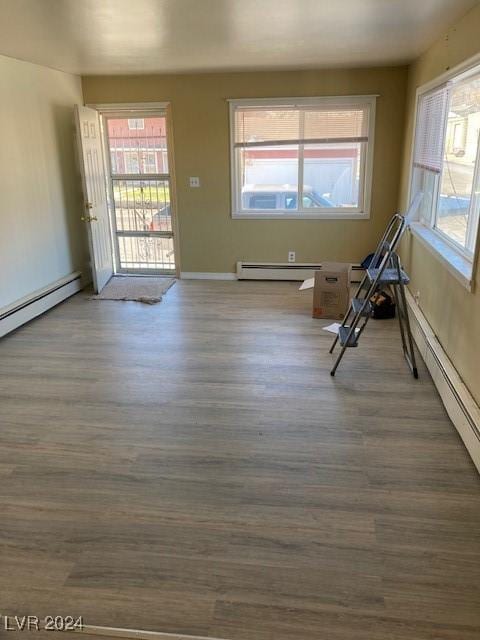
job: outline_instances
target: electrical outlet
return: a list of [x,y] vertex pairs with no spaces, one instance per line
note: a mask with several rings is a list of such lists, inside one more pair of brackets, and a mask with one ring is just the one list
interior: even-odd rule
[[420,291],[417,290],[414,296],[415,303],[418,305],[419,305],[420,297]]
[[189,180],[189,186],[192,188],[196,188],[200,187],[200,181],[199,177],[190,177]]
[[294,263],[296,259],[296,255],[295,251],[289,251],[288,254],[288,262],[290,263]]

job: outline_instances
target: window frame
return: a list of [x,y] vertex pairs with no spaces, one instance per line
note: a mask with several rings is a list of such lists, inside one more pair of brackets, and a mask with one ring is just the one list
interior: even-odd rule
[[[471,198],[466,236],[471,238],[471,250],[457,242],[437,226],[439,203],[441,192],[441,182],[444,169],[444,159],[449,100],[447,96],[447,106],[442,129],[442,168],[436,178],[434,200],[435,204],[432,208],[428,221],[416,215],[410,222],[410,230],[430,252],[440,259],[454,277],[466,288],[472,292],[474,288],[474,276],[478,259],[480,239],[480,215],[478,211],[470,218],[474,208],[475,188],[480,186],[480,138],[478,144],[475,164]],[[410,172],[408,186],[408,204],[411,205],[416,194],[413,188],[415,166],[414,165],[417,128],[419,121],[420,102],[423,97],[439,89],[443,86],[457,86],[476,76],[480,76],[480,57],[478,55],[444,73],[431,81],[418,87],[416,91],[410,163],[409,168]],[[476,229],[471,230],[472,225],[476,225]],[[470,221],[476,217],[475,222]]]
[[[293,97],[283,98],[228,99],[229,107],[230,152],[231,194],[231,215],[233,219],[291,219],[296,220],[307,219],[328,219],[361,220],[370,218],[372,186],[376,115],[376,100],[379,95],[356,95],[352,96]],[[243,210],[241,204],[241,190],[240,165],[237,161],[235,150],[235,112],[238,107],[270,106],[273,108],[299,106],[316,106],[314,105],[350,106],[355,107],[369,105],[368,141],[363,145],[360,162],[362,167],[359,188],[359,206],[355,208],[341,207],[329,208],[322,208],[274,209]],[[302,164],[298,175],[303,176],[303,145],[299,145],[298,162]],[[302,202],[303,194],[303,184],[300,184],[297,193],[297,199],[298,203]]]
[[[144,131],[145,129],[145,118],[143,117],[132,117],[127,119],[127,125],[129,130],[132,131]],[[143,126],[138,126],[138,124],[141,120]]]

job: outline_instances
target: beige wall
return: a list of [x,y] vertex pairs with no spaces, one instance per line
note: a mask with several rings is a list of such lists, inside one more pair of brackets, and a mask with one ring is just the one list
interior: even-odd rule
[[[480,402],[480,289],[471,294],[449,273],[439,260],[415,239],[409,235],[404,242],[403,253],[405,263],[412,279],[410,288],[413,293],[420,291],[420,306],[445,350],[477,402]],[[406,133],[401,184],[400,207],[404,208],[407,202],[416,88],[431,80],[470,57],[480,52],[480,6],[477,6],[455,25],[420,58],[409,70]],[[476,271],[477,284],[479,279],[479,264]]]
[[79,182],[74,163],[73,118],[73,104],[82,101],[81,84],[79,78],[39,66],[0,56],[0,137],[2,148],[0,152],[0,310],[35,291],[44,287],[80,268],[88,261],[84,231],[79,220],[81,205]]
[[[115,77],[83,77],[85,103],[171,101],[172,108],[182,272],[233,272],[236,260],[286,261],[288,250],[295,250],[297,261],[306,262],[324,260],[358,261],[372,250],[388,217],[394,212],[398,199],[398,185],[403,134],[404,105],[407,71],[404,67],[349,70],[311,71]],[[372,213],[370,220],[347,221],[329,220],[232,220],[230,214],[229,130],[227,98],[340,95],[381,94],[378,100],[374,159]],[[188,176],[200,176],[201,189],[188,188]]]

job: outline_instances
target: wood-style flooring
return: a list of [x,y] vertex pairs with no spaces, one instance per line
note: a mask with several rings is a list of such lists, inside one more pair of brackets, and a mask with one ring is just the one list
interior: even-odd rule
[[85,624],[248,640],[479,640],[480,636],[480,479],[421,362],[419,380],[413,379],[402,357],[396,321],[371,321],[358,348],[349,350],[334,379],[329,376],[331,335],[321,329],[330,322],[310,318],[311,292],[298,292],[296,283],[183,281],[175,284],[159,305],[89,300],[83,292],[0,342],[0,614],[83,616]]

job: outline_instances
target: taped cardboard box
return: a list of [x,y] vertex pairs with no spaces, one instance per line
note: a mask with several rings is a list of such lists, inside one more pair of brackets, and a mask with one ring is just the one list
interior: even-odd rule
[[322,269],[315,272],[314,276],[313,299],[313,307],[312,316],[315,318],[330,319],[342,319],[348,308],[350,300],[350,277],[351,265],[346,263],[322,263]]

